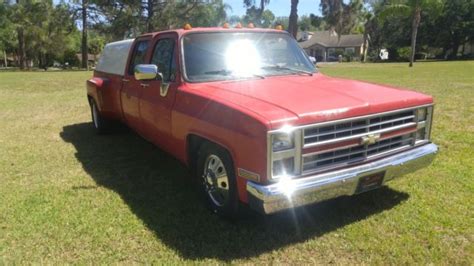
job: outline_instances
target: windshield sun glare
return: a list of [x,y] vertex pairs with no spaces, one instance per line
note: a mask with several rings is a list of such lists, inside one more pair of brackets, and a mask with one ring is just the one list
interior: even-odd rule
[[307,56],[294,39],[289,35],[285,33],[267,32],[209,32],[205,33],[191,33],[184,36],[182,40],[184,63],[184,72],[188,81],[193,82],[200,82],[236,79],[258,77],[263,78],[267,76],[303,74],[311,74],[315,72],[315,68]]
[[260,74],[261,70],[261,63],[260,56],[256,48],[250,40],[236,40],[228,45],[225,53],[225,57],[227,68],[233,75],[240,76],[250,76]]

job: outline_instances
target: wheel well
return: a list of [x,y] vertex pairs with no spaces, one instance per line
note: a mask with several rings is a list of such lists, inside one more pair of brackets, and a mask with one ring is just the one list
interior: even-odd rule
[[197,171],[197,161],[199,149],[203,143],[207,142],[208,140],[196,135],[190,134],[192,135],[188,135],[187,140],[187,160],[189,168],[191,172],[192,176],[195,176]]
[[231,154],[228,149],[219,144],[202,137],[197,135],[191,134],[187,136],[187,163],[192,175],[195,176],[197,173],[197,167],[198,155],[200,147],[205,143],[211,143],[221,148],[228,153],[229,156],[232,161],[232,164],[234,164]]
[[89,105],[91,105],[93,100],[93,97],[89,95],[87,95],[87,97]]

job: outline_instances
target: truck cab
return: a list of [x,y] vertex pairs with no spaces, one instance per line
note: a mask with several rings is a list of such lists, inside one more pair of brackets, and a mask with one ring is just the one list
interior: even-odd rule
[[87,96],[95,129],[101,134],[109,131],[111,122],[123,122],[144,138],[183,162],[198,181],[206,202],[213,211],[224,216],[235,216],[242,202],[255,210],[268,214],[345,195],[360,193],[383,186],[389,181],[430,164],[439,149],[430,140],[433,111],[433,97],[408,90],[356,81],[328,77],[318,72],[310,59],[287,32],[280,30],[248,28],[187,28],[146,34],[134,39],[107,44],[91,79],[87,80]]

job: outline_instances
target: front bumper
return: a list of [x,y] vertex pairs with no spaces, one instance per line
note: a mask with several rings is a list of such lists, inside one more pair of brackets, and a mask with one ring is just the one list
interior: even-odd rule
[[249,197],[249,203],[252,208],[263,213],[268,214],[291,208],[300,206],[346,195],[351,195],[355,194],[358,183],[361,178],[372,174],[385,171],[385,175],[382,185],[393,179],[427,166],[432,162],[439,148],[435,144],[431,143],[419,147],[368,163],[348,168],[297,179],[282,180],[276,183],[268,185],[261,185],[248,180],[247,185],[247,190]]

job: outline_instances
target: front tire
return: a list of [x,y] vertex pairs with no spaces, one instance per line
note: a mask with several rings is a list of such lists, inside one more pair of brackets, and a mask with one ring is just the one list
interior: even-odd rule
[[237,184],[231,157],[226,150],[214,144],[206,142],[201,147],[199,151],[199,155],[197,164],[198,168],[197,172],[202,193],[209,208],[214,212],[221,216],[228,218],[235,218],[238,213],[239,200],[238,199]]

